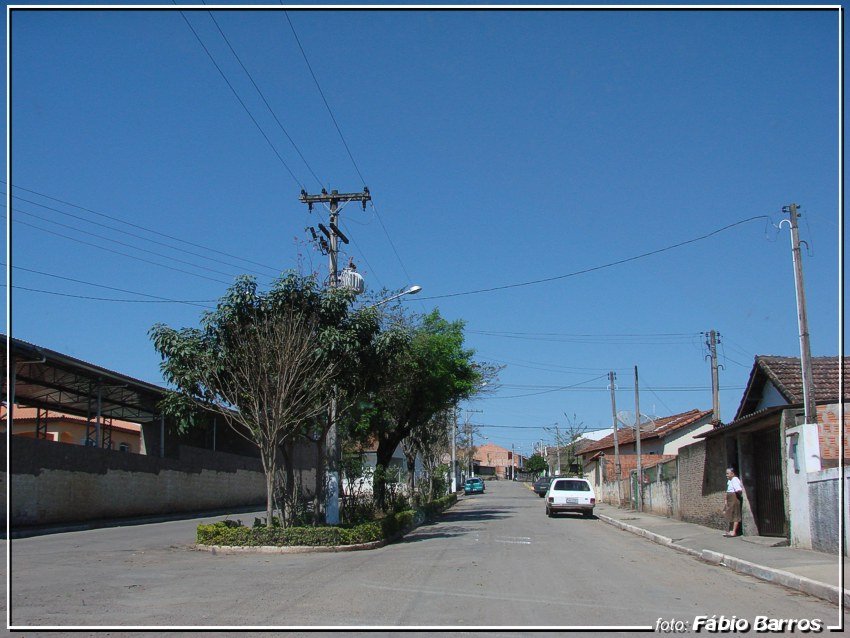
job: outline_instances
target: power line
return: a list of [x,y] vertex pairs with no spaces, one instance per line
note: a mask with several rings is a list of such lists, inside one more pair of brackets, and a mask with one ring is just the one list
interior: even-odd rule
[[[169,302],[196,305],[207,303],[215,303],[215,300],[197,300],[193,301],[183,300],[177,300],[141,292],[105,285],[65,276],[15,265],[11,267],[17,271],[21,271],[71,282],[109,290],[142,296],[161,302]],[[0,262],[0,265],[6,266],[5,263]],[[38,291],[42,293],[48,291]],[[204,308],[209,306],[200,306]]]
[[638,260],[706,239],[731,228],[759,219],[769,218],[765,215],[755,216],[732,223],[701,236],[631,257],[565,274],[546,278],[468,291],[423,297],[422,300],[428,300],[446,298],[491,292],[549,282],[585,274]]
[[209,15],[222,37],[254,87],[281,130],[292,145],[307,168],[320,186],[325,186],[307,161],[300,149],[283,125],[275,112],[270,105],[268,101],[251,74],[245,66],[211,11],[206,11]]
[[71,237],[67,235],[46,229],[19,219],[13,219],[13,223],[24,225],[41,231],[46,233],[67,239],[81,244],[90,246],[104,251],[123,256],[167,269],[226,285],[230,285],[231,282],[221,280],[211,277],[171,266],[130,254],[108,248],[94,243]]
[[[139,234],[96,221],[31,200],[17,196],[12,198],[37,206],[83,222],[130,236],[150,243],[186,253],[211,262],[229,266],[264,277],[272,278],[272,276],[261,272],[245,268],[242,266],[203,255],[186,249],[173,246],[167,243],[145,237]],[[53,220],[20,210],[15,211],[62,226],[67,226]],[[159,253],[153,253],[171,259],[175,258]],[[79,231],[76,227],[68,227]],[[198,264],[198,268],[205,268]],[[1,190],[0,194],[5,195]]]
[[[230,273],[221,271],[165,254],[150,250],[141,248],[137,246],[101,235],[87,231],[81,230],[73,226],[65,224],[19,209],[13,209],[13,213],[23,214],[67,229],[116,244],[168,259],[180,263],[205,270],[209,272],[226,276],[233,277],[234,275]],[[71,237],[64,235],[59,235],[71,239]],[[13,221],[17,222],[20,220],[14,219]]]
[[[185,22],[194,35],[198,42],[209,58],[237,100],[263,137],[275,155],[299,187],[303,189],[304,186],[283,158],[252,114],[226,76],[188,19],[183,11],[179,11]],[[176,0],[171,1],[176,4]]]
[[[268,269],[279,273],[281,269],[247,259],[216,249],[173,236],[154,229],[143,226],[67,201],[14,184],[12,188],[34,194],[49,200],[88,212],[94,215],[108,219],[157,235],[182,243],[225,256]],[[6,184],[5,180],[0,179],[0,183]],[[48,208],[41,204],[35,204],[43,207]]]
[[[298,36],[290,17],[287,11],[283,11],[299,49],[325,106],[358,176],[364,185],[367,183],[354,157],[336,118],[332,110]],[[408,286],[413,283],[409,273],[382,219],[374,200],[373,199],[370,203],[389,243],[407,279]],[[282,0],[279,0],[282,5]]]
[[[206,306],[186,301],[165,299],[161,300],[131,299],[122,299],[79,295],[26,287],[13,284],[12,289],[64,297],[95,301],[130,303],[174,303],[191,305],[207,309],[212,309],[212,306]],[[7,287],[5,283],[0,284],[3,288]]]
[[574,384],[553,389],[519,395],[501,396],[481,397],[482,400],[493,399],[503,399],[518,398],[560,391],[578,387],[584,384],[603,378],[608,375],[602,375]]

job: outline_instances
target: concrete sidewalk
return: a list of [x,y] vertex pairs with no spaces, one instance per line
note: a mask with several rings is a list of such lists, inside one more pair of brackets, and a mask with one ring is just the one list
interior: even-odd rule
[[[813,595],[837,604],[840,596],[839,577],[841,566],[837,556],[810,550],[772,546],[783,539],[763,537],[723,537],[722,531],[682,521],[597,503],[595,511],[599,519],[626,531],[640,535],[652,541],[711,563]],[[846,582],[843,594],[845,605],[850,605],[850,592]],[[845,556],[843,563],[846,572],[848,562]]]

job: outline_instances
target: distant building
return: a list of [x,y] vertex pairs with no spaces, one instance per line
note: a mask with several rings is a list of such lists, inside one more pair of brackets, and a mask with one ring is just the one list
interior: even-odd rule
[[[34,438],[77,445],[86,445],[88,438],[88,428],[95,423],[84,418],[53,411],[43,410],[16,405],[13,412],[14,423],[12,427],[12,435]],[[141,453],[141,426],[136,423],[111,419],[102,419],[100,426],[102,432],[108,431],[107,439],[109,449],[134,453]],[[6,406],[0,409],[1,429],[5,433],[6,425]]]

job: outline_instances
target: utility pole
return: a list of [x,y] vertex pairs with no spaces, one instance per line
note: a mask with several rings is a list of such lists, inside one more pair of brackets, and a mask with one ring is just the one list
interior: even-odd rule
[[717,352],[717,345],[720,335],[713,329],[708,333],[709,338],[706,344],[709,348],[709,354],[711,361],[712,398],[713,416],[712,420],[715,425],[720,424],[719,387],[719,378]]
[[801,258],[801,254],[798,227],[798,205],[793,203],[783,207],[782,211],[789,214],[794,271],[801,357],[801,367],[803,387],[803,398],[805,414],[805,423],[810,424],[816,424],[817,420],[814,393],[809,335]]
[[621,472],[618,438],[618,423],[616,407],[615,390],[615,381],[616,377],[615,372],[611,371],[609,373],[609,382],[611,397],[614,442],[615,462],[615,472],[618,484],[618,492],[620,488],[619,484]]
[[640,421],[641,423],[639,404],[638,367],[634,366],[635,382],[635,410],[636,414],[635,427],[635,434],[636,456],[638,485],[636,493],[636,502],[638,512],[642,511],[642,489],[643,483],[641,453],[641,444]]
[[452,493],[457,492],[457,474],[456,451],[457,425],[457,407],[455,404],[453,411],[451,446],[451,480],[450,484]]
[[556,448],[557,464],[557,468],[556,475],[561,475],[561,465],[560,444],[561,442],[559,428],[557,424],[555,426],[556,438],[555,442]]
[[[320,195],[310,195],[302,189],[299,200],[307,205],[311,212],[315,204],[327,204],[330,212],[329,230],[319,223],[319,227],[328,238],[329,273],[328,286],[334,289],[338,284],[338,240],[342,239],[347,245],[348,240],[338,228],[339,204],[354,201],[361,202],[365,211],[367,201],[371,200],[369,189],[365,186],[362,192],[341,194],[334,190],[329,193],[323,188]],[[339,525],[339,500],[341,449],[337,431],[335,393],[332,388],[328,412],[329,426],[325,441],[328,484],[326,495],[325,512],[326,524]]]
[[515,474],[516,458],[515,447],[512,442],[511,453],[511,474],[510,478],[512,482],[515,478]]

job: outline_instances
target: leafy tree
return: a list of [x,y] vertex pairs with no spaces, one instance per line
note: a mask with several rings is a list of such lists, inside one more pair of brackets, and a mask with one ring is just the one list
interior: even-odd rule
[[526,459],[525,467],[526,471],[530,472],[536,475],[545,471],[549,467],[546,461],[539,453],[535,453]]
[[402,314],[397,314],[392,329],[397,347],[384,358],[384,368],[373,391],[371,408],[364,412],[361,426],[377,440],[377,467],[374,492],[377,503],[384,508],[385,471],[397,446],[418,426],[425,426],[436,414],[475,394],[481,377],[472,360],[473,351],[463,347],[463,323],[445,321],[436,310],[418,320]]
[[267,524],[271,525],[275,506],[275,478],[280,465],[284,467],[284,524],[288,521],[294,509],[296,495],[291,449],[305,427],[326,411],[328,390],[343,367],[344,339],[326,327],[346,312],[352,300],[351,293],[338,289],[321,289],[313,277],[288,273],[275,281],[268,292],[260,292],[253,277],[240,276],[218,303],[216,309],[203,315],[200,328],[173,329],[163,324],[154,325],[149,332],[155,347],[162,357],[161,367],[164,378],[178,389],[164,407],[176,413],[185,413],[188,404],[217,412],[239,434],[258,446],[266,478],[267,498]]

